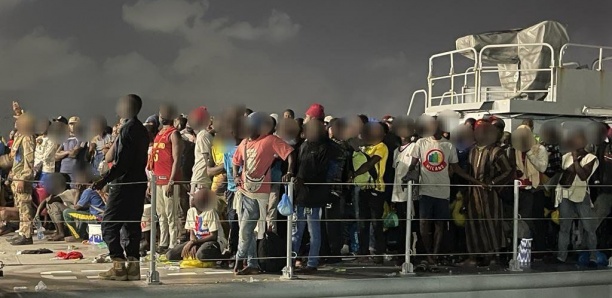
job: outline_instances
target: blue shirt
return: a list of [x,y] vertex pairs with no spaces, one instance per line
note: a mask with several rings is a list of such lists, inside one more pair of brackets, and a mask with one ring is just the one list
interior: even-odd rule
[[[73,170],[78,159],[67,156],[61,160],[60,171],[60,173],[70,174],[73,173]],[[62,150],[65,151],[71,151],[80,146],[79,140],[75,137],[69,137],[62,145]]]
[[88,189],[84,190],[79,199],[77,205],[84,207],[90,207],[89,210],[90,214],[98,216],[101,212],[97,209],[105,210],[105,205],[102,199],[98,193],[92,189],[88,188]]
[[237,146],[227,146],[228,150],[223,154],[224,158],[223,157],[224,168],[227,174],[227,186],[228,190],[233,192],[237,191],[237,189],[233,176],[233,166],[232,162],[233,156],[237,148]]

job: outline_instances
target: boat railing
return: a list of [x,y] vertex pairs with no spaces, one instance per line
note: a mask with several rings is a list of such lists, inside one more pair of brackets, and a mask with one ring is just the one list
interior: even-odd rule
[[[429,62],[428,87],[428,93],[427,107],[434,105],[443,105],[445,99],[448,98],[450,104],[462,103],[466,95],[469,96],[476,96],[477,91],[476,88],[477,84],[476,71],[477,63],[476,59],[477,55],[477,51],[473,48],[467,48],[436,54],[430,57]],[[455,55],[459,54],[463,55],[467,53],[472,55],[475,59],[471,71],[467,70],[464,72],[455,72]],[[448,75],[434,76],[433,70],[435,60],[444,57],[448,57],[450,62]],[[441,95],[434,95],[433,87],[436,82],[448,80],[451,87]],[[456,78],[460,78],[464,77],[464,84],[459,92],[455,91],[456,85]],[[466,88],[467,76],[475,76],[473,88]]]
[[597,52],[597,57],[594,61],[592,66],[592,70],[601,71],[602,69],[602,62],[612,60],[612,47],[607,46],[591,45],[579,44],[571,43],[567,43],[560,49],[559,54],[559,66],[563,67],[565,62],[564,59],[566,55],[567,50],[571,48],[585,49],[589,49]]

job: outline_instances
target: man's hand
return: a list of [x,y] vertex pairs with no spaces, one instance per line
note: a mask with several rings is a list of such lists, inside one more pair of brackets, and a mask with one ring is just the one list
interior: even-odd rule
[[282,178],[282,182],[290,182],[293,177],[293,174],[291,172],[287,172]]
[[100,179],[96,181],[91,185],[91,188],[94,190],[102,190],[107,183],[105,180],[106,179]]
[[172,181],[170,181],[167,185],[165,192],[165,196],[169,198],[173,196],[174,192],[174,182]]
[[20,194],[25,192],[25,182],[23,181],[16,181],[15,184],[15,189],[17,193],[21,193]]
[[151,188],[149,184],[147,184],[146,195],[146,196],[151,197]]
[[189,257],[191,256],[191,252],[193,245],[194,247],[194,242],[190,240],[190,241],[187,242],[183,248],[183,249],[181,253],[181,257],[184,258]]
[[70,151],[69,152],[68,157],[72,158],[76,158],[78,155],[81,149],[81,147],[78,147]]
[[237,186],[242,186],[243,183],[242,182],[241,176],[239,175],[234,175],[234,181]]

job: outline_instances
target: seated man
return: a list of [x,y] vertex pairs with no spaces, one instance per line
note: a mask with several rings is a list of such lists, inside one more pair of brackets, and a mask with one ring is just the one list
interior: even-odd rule
[[88,187],[88,186],[93,180],[93,175],[89,167],[77,167],[75,169],[75,179],[77,184],[75,188],[80,192],[79,198],[73,208],[68,208],[63,211],[63,217],[66,225],[72,236],[66,237],[66,242],[79,242],[85,239],[88,239],[87,226],[90,223],[98,223],[98,218],[100,218],[106,207],[106,205],[103,199],[98,192]]
[[194,207],[190,208],[187,213],[186,220],[185,229],[189,231],[190,237],[190,241],[176,246],[168,251],[166,255],[168,260],[182,260],[189,257],[204,261],[207,260],[219,260],[222,256],[222,252],[227,246],[227,241],[217,211],[214,209],[216,205],[215,194],[209,189],[204,188],[199,190],[194,196],[193,203]]
[[46,207],[50,218],[55,226],[55,233],[47,240],[52,241],[62,241],[65,237],[65,231],[63,223],[62,212],[67,208],[72,207],[78,196],[78,191],[71,189],[67,189],[67,184],[65,176],[59,173],[51,173],[45,180],[45,186],[46,190],[50,195],[38,206],[35,217],[38,221],[42,212]]

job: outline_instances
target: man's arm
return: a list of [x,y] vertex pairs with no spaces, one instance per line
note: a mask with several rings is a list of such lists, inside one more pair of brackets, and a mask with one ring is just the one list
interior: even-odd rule
[[455,174],[459,175],[459,176],[475,185],[483,185],[483,183],[477,180],[467,173],[460,167],[458,163],[453,163],[451,164],[450,164],[452,172]]
[[64,148],[62,144],[61,146],[57,148],[55,155],[55,159],[56,161],[60,161],[68,156],[71,153],[68,151],[64,151]]
[[548,157],[546,149],[543,146],[539,145],[535,145],[532,149],[528,151],[526,155],[529,160],[534,166],[538,172],[542,173],[546,171],[548,164]]
[[191,240],[197,245],[202,244],[206,242],[212,241],[216,241],[218,237],[218,231],[211,231],[209,235],[200,239]]
[[592,172],[595,165],[597,161],[597,159],[595,159],[590,162],[584,166],[584,167],[580,165],[580,159],[576,159],[574,162],[573,167],[576,174],[579,178],[579,179],[583,181],[587,181],[589,177]]
[[363,164],[355,171],[354,175],[357,176],[361,175],[367,172],[374,167],[375,167],[375,165],[381,161],[381,157],[376,155],[374,155],[367,161]]
[[180,135],[178,131],[175,131],[171,136],[172,150],[173,160],[173,164],[171,174],[169,180],[173,182],[175,179],[177,173],[179,173],[180,169],[180,158],[182,151],[183,146],[182,141]]

